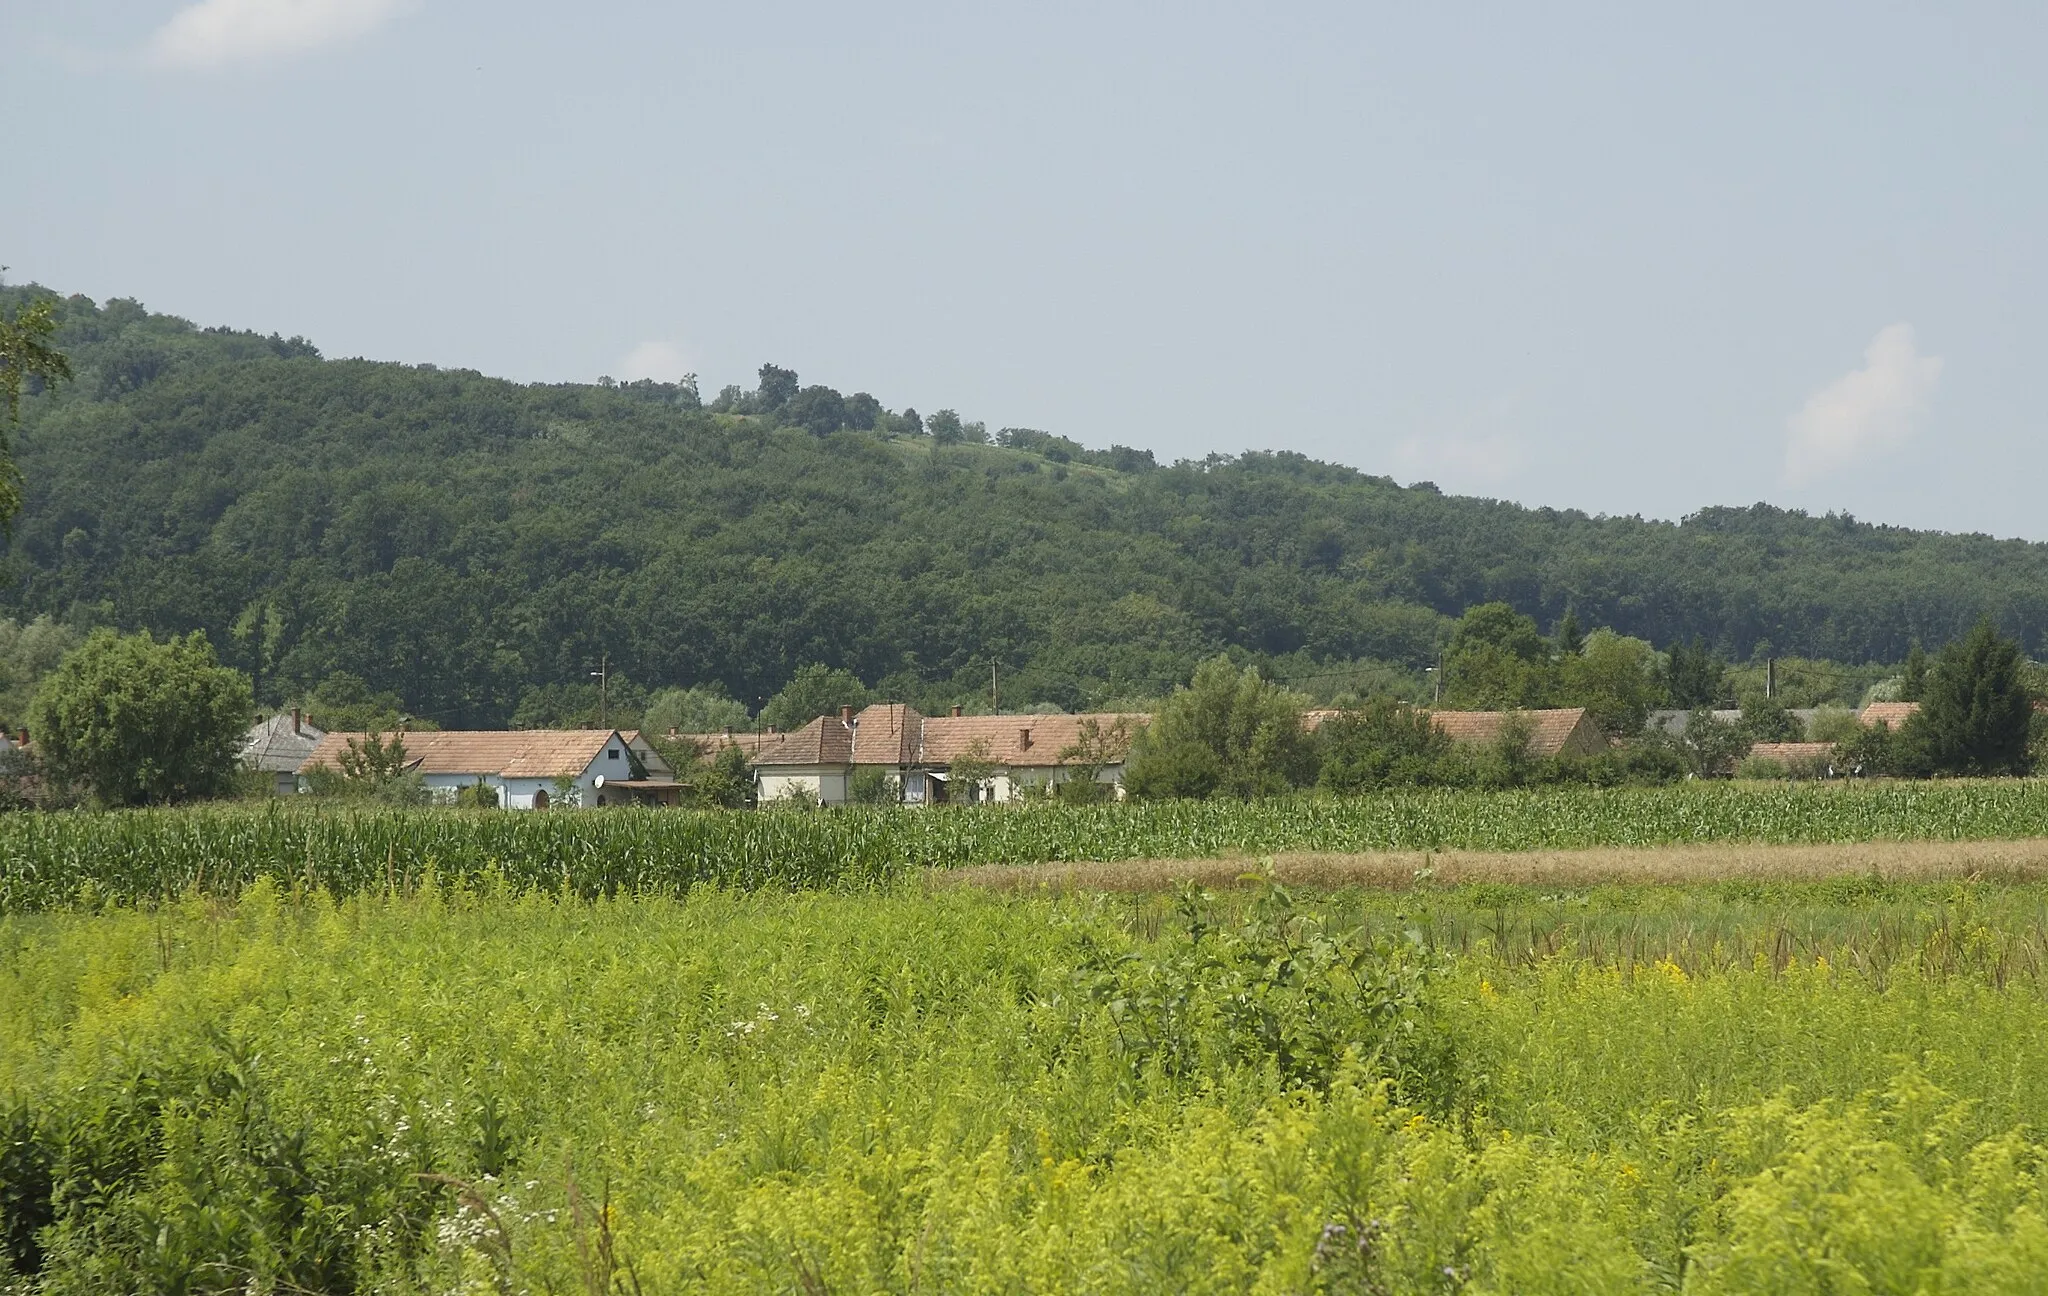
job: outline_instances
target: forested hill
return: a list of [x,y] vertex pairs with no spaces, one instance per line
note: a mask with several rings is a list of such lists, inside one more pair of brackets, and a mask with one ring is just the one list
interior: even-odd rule
[[[583,681],[603,662],[643,685],[717,683],[755,706],[805,663],[823,661],[927,706],[986,693],[991,662],[1001,663],[1005,706],[1047,701],[1073,707],[1157,692],[1224,647],[1272,658],[1284,677],[1368,658],[1417,667],[1468,604],[1503,599],[1548,625],[1565,612],[1664,644],[1698,634],[1738,657],[1758,646],[1848,660],[1898,660],[1912,639],[1942,643],[1986,610],[2038,655],[2048,646],[2048,546],[1896,529],[1765,508],[1710,509],[1676,524],[1463,499],[1279,452],[1158,466],[1140,452],[1087,450],[1048,435],[1009,429],[1000,444],[942,443],[905,416],[771,371],[762,392],[727,391],[708,408],[684,385],[521,385],[461,371],[323,358],[307,342],[197,327],[128,302],[63,301],[59,344],[74,358],[76,382],[28,400],[15,441],[28,503],[15,528],[3,610],[170,631],[199,627],[274,700],[348,671],[445,724],[502,724],[532,687]],[[4,289],[0,309],[19,307],[25,291]]]

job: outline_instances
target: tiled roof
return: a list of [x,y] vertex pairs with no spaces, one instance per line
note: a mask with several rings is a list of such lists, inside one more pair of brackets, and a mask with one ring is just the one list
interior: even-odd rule
[[1859,715],[1860,722],[1868,728],[1883,720],[1892,731],[1900,729],[1909,718],[1920,710],[1920,702],[1872,702],[1863,709]]
[[856,719],[852,757],[853,763],[867,765],[906,766],[918,762],[925,716],[906,704],[887,703],[872,705],[862,710]]
[[1584,708],[1562,708],[1511,712],[1489,711],[1434,711],[1430,713],[1437,728],[1457,743],[1483,745],[1498,742],[1508,715],[1521,715],[1531,724],[1531,733],[1527,749],[1531,756],[1545,757],[1563,754],[1589,754],[1606,744],[1588,720]]
[[[522,731],[435,731],[403,733],[402,740],[410,768],[427,775],[470,775],[485,774],[514,778],[557,778],[581,775],[608,743],[619,737],[613,730],[530,730]],[[323,766],[338,768],[339,758],[351,740],[360,741],[364,734],[335,732],[325,735],[299,769],[301,773]]]
[[1133,734],[1151,719],[1142,713],[1098,713],[1094,714],[1010,715],[927,717],[924,722],[920,763],[934,766],[947,764],[967,754],[977,741],[985,745],[992,763],[1013,768],[1054,767],[1063,764],[1058,753],[1079,744],[1084,723],[1092,719],[1106,736],[1119,721],[1125,721]]
[[817,719],[797,730],[778,735],[764,735],[753,757],[755,764],[790,766],[823,766],[846,765],[852,762],[854,734],[851,728],[836,715]]
[[1836,744],[1823,742],[1781,742],[1777,743],[1756,743],[1750,748],[1749,755],[1754,758],[1770,759],[1784,763],[1803,762],[1832,757]]
[[278,773],[295,772],[312,753],[325,732],[302,718],[295,724],[293,714],[285,713],[260,721],[246,733],[240,758],[247,767],[263,772]]

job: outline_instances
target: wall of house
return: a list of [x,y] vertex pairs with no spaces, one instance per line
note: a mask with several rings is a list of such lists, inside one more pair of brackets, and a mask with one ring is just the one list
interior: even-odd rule
[[[1037,789],[1053,784],[1064,783],[1078,776],[1078,771],[1065,767],[1024,767],[1000,770],[993,781],[992,801],[1001,802],[1024,799]],[[1114,788],[1117,799],[1122,799],[1122,764],[1103,767],[1095,776],[1095,781]]]
[[762,803],[794,796],[804,796],[824,805],[844,805],[849,799],[849,786],[850,771],[844,767],[810,767],[778,766],[770,770],[757,773],[757,799]]

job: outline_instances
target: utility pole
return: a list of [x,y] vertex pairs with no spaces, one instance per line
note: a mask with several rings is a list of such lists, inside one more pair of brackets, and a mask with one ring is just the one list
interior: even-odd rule
[[591,676],[598,679],[600,684],[600,728],[608,728],[608,652],[601,654],[601,665],[599,670],[590,672]]
[[991,707],[992,713],[1000,713],[999,698],[999,664],[992,660],[991,667]]
[[1775,699],[1775,657],[1767,657],[1766,664],[1766,699]]
[[1432,706],[1441,702],[1443,675],[1443,654],[1440,650],[1435,666],[1425,668],[1425,672],[1433,675],[1433,697]]

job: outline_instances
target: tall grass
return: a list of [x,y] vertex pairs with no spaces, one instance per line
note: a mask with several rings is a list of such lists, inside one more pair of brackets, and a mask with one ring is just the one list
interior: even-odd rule
[[984,864],[1189,858],[1241,852],[1457,849],[1524,850],[1710,842],[1805,843],[1980,840],[2048,835],[2048,782],[2003,781],[1787,788],[1703,784],[1661,789],[1427,792],[1339,799],[1301,798],[1252,803],[1180,802],[1086,807],[946,808],[748,813],[608,810],[580,812],[312,811],[290,806],[10,816],[0,823],[0,911],[22,911],[86,901],[154,899],[196,888],[230,893],[259,877],[346,893],[416,884],[429,873],[448,879],[498,875],[514,883],[583,895],[630,893],[680,894],[703,884],[745,889],[864,885],[916,870]]
[[[1942,941],[2037,940],[2042,888],[1665,888],[1561,895],[1469,888],[1416,896],[1355,895],[1279,911],[1254,892],[1180,906],[1159,896],[1016,897],[965,891],[634,898],[575,904],[489,885],[337,900],[258,884],[232,903],[191,896],[159,910],[0,916],[0,1286],[55,1292],[538,1291],[1425,1293],[1440,1296],[2039,1291],[2048,1265],[2048,999],[2037,982],[1938,955]],[[1407,1102],[1360,1051],[1303,1072],[1296,1033],[1305,967],[1319,1006],[1362,996],[1465,1096],[1440,1108]],[[1334,959],[1328,940],[1355,921],[1467,952],[1434,961],[1405,941]],[[1755,954],[1789,928],[1826,938],[1785,961],[1686,959],[1706,941]],[[1283,960],[1242,959],[1251,923],[1295,950]],[[1638,965],[1573,952],[1632,930]],[[1885,957],[1882,981],[1843,956],[1853,946]],[[1530,955],[1523,929],[1554,933],[1561,952]]]

